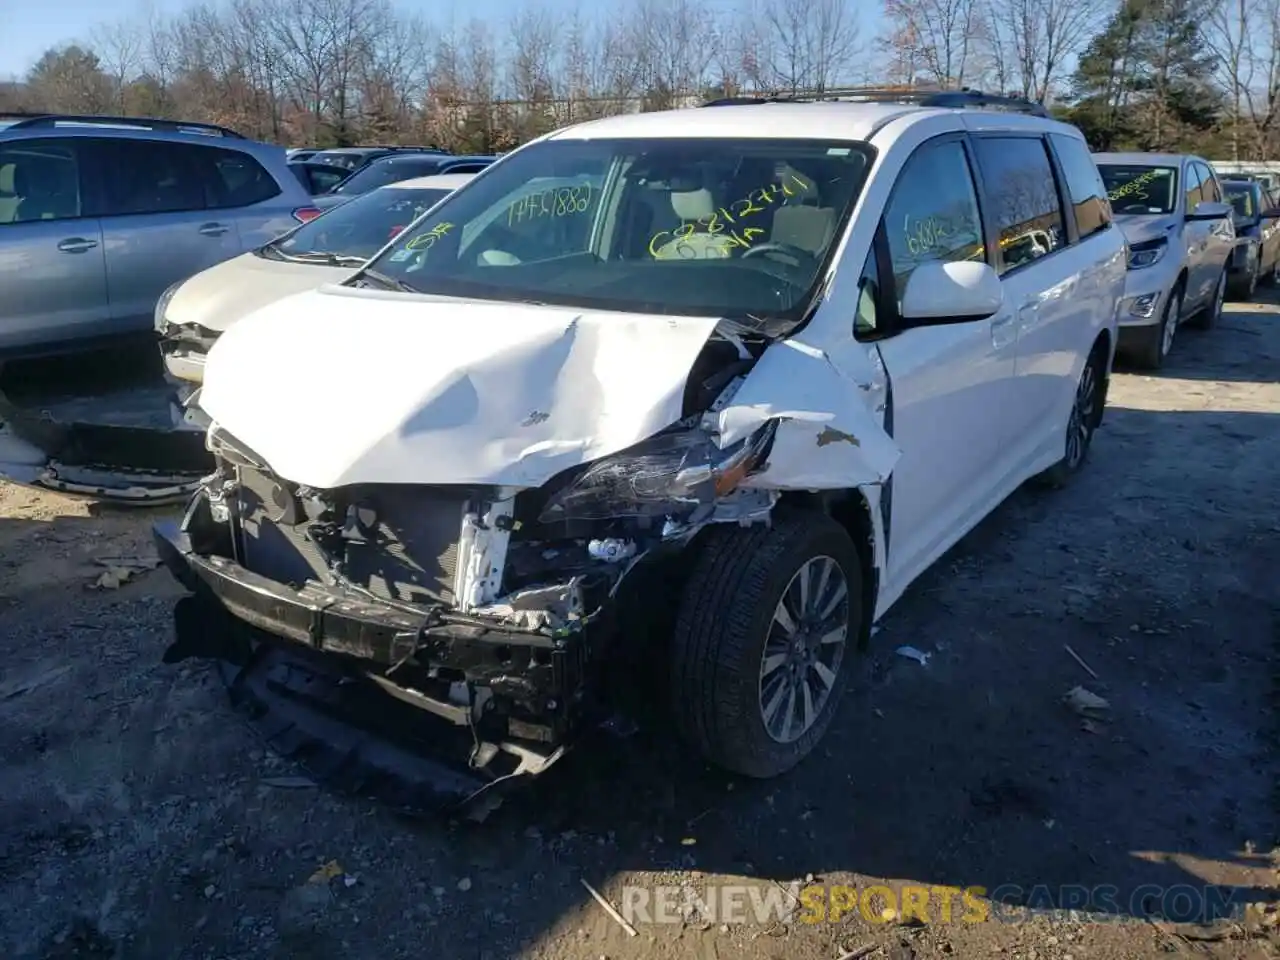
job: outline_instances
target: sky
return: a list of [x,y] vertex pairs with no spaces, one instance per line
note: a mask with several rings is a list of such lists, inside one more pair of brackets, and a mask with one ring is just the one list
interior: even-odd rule
[[[48,48],[92,36],[94,25],[146,17],[151,10],[160,16],[176,12],[191,4],[190,0],[38,0],[0,0],[0,34],[4,39],[0,46],[0,79],[21,77]],[[400,9],[425,15],[429,19],[447,20],[451,13],[460,20],[474,16],[498,25],[522,7],[524,0],[392,0]],[[581,4],[584,11],[596,6],[603,11],[613,0],[537,0],[539,6],[550,10],[561,9],[569,11]],[[854,0],[854,8],[879,8],[879,1]],[[864,37],[875,27],[865,11],[862,15]],[[712,0],[710,6],[718,6],[728,0]]]

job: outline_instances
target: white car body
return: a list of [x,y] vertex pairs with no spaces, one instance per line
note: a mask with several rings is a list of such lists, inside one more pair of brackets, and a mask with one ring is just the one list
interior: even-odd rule
[[[256,252],[249,252],[218,264],[181,282],[163,296],[156,312],[157,334],[171,341],[171,348],[164,351],[166,373],[175,380],[196,384],[202,381],[206,352],[196,341],[185,338],[184,332],[199,329],[205,342],[219,335],[243,317],[283,297],[345,279],[357,269],[357,265],[332,266],[265,258]],[[447,174],[400,181],[383,188],[443,191],[455,191],[473,178],[474,174]],[[322,218],[316,217],[308,223],[318,222]]]
[[[936,137],[967,131],[1045,131],[1080,139],[1074,128],[1016,115],[839,104],[805,104],[680,111],[612,118],[560,130],[552,138],[742,136],[767,138],[823,138],[838,126],[849,139],[868,139],[880,152],[835,262],[828,296],[803,331],[769,349],[720,418],[726,447],[772,416],[787,416],[776,443],[790,453],[745,486],[779,490],[859,486],[876,520],[877,617],[883,614],[917,576],[1022,483],[1062,458],[1065,426],[1081,370],[1100,333],[1113,340],[1124,277],[1120,232],[1078,248],[1063,248],[1034,268],[1003,279],[1004,304],[996,316],[979,322],[908,330],[871,346],[850,336],[862,266],[896,175],[914,148]],[[221,339],[211,356],[199,405],[212,420],[264,456],[286,479],[321,487],[361,482],[441,484],[487,482],[519,489],[539,485],[564,468],[619,452],[679,418],[679,386],[716,322],[462,302],[405,294],[329,287],[279,301]],[[353,369],[336,343],[363,343],[375,318],[381,327],[378,364]],[[886,557],[879,489],[893,474],[893,551]],[[894,398],[893,436],[883,431],[883,401],[891,378]],[[814,444],[827,427],[858,437],[860,443]],[[588,406],[582,401],[587,377],[610,386]],[[263,416],[280,409],[325,409],[325,417]],[[553,349],[575,322],[580,333],[567,355]],[[354,402],[332,403],[331,384],[340,380]],[[478,407],[458,406],[462,386],[480,399]],[[532,428],[520,424],[533,413],[549,414]]]
[[[601,615],[655,566],[683,577],[672,599],[642,594],[641,606],[679,609],[671,634],[672,703],[683,732],[714,763],[751,776],[777,776],[812,751],[835,710],[844,655],[919,575],[1020,485],[1041,473],[1062,481],[1081,467],[1104,406],[1126,276],[1124,236],[1111,221],[1102,180],[1079,131],[1041,115],[882,103],[739,103],[609,118],[562,129],[510,153],[405,231],[350,280],[283,297],[235,323],[211,348],[199,401],[218,466],[192,502],[182,529],[156,526],[160,555],[193,594],[178,621],[178,644],[204,650],[222,642],[199,625],[220,616],[253,624],[274,655],[299,642],[420,706],[472,732],[469,774],[485,773],[475,796],[503,776],[489,757],[518,756],[520,773],[540,772],[560,754],[591,695],[584,664],[616,646],[618,618]],[[667,650],[643,631],[633,650]],[[579,191],[541,186],[579,178]],[[690,566],[662,566],[686,549]],[[390,676],[407,662],[417,680]]]

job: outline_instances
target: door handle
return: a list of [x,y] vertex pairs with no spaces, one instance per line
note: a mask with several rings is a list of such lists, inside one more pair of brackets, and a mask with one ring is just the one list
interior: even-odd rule
[[57,244],[57,249],[62,252],[69,253],[81,253],[86,252],[94,248],[98,245],[97,241],[87,239],[78,237],[64,239]]
[[216,223],[207,223],[201,226],[197,231],[202,235],[212,237],[216,237],[224,235],[230,228],[226,224]]

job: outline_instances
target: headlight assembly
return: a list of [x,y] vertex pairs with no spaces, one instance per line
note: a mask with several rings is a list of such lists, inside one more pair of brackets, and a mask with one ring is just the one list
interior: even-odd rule
[[669,518],[684,521],[734,490],[749,475],[762,465],[776,430],[776,421],[770,421],[750,436],[726,449],[719,448],[709,434],[697,427],[661,434],[589,466],[580,476],[550,497],[539,519],[543,522],[640,518]]
[[157,333],[163,334],[167,325],[166,318],[167,309],[174,296],[184,281],[180,280],[169,286],[160,296],[156,304],[154,312],[154,328]]
[[1140,269],[1152,266],[1162,258],[1169,246],[1166,238],[1158,238],[1153,240],[1145,241],[1129,246],[1128,265],[1129,269]]

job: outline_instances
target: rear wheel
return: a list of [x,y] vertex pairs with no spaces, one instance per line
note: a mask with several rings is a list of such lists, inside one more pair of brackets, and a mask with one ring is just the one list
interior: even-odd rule
[[843,527],[825,514],[779,510],[769,527],[711,529],[684,589],[675,631],[671,692],[676,721],[683,734],[707,759],[732,772],[759,778],[774,777],[792,768],[813,750],[830,725],[842,693],[849,661],[857,656],[856,641],[862,618],[862,573],[857,550]]
[[1085,465],[1093,436],[1101,420],[1106,397],[1106,348],[1099,342],[1094,348],[1081,373],[1067,425],[1064,458],[1040,475],[1041,483],[1053,487],[1065,486]]

